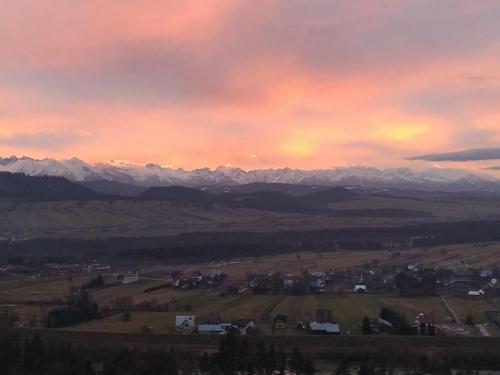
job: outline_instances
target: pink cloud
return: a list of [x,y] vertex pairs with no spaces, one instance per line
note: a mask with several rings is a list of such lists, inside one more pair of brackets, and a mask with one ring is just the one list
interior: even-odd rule
[[[61,157],[79,156],[90,161],[121,159],[145,163],[151,161],[187,167],[212,166],[228,163],[245,167],[290,166],[313,168],[350,164],[399,165],[406,156],[480,146],[487,140],[497,141],[500,133],[498,102],[500,92],[498,43],[500,7],[484,1],[472,7],[467,1],[442,1],[374,2],[282,0],[251,2],[228,0],[195,2],[150,0],[103,1],[93,0],[81,2],[20,0],[7,3],[0,14],[0,152],[6,154],[15,153]],[[46,137],[60,133],[52,139],[63,140],[70,133],[92,135],[67,147]],[[42,150],[31,141],[45,135],[46,147]]]

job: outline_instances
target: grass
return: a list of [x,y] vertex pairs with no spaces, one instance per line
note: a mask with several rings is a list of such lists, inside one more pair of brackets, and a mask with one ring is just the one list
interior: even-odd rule
[[450,305],[456,312],[459,318],[464,322],[468,314],[471,314],[475,322],[483,322],[487,321],[486,311],[496,310],[500,309],[500,305],[498,301],[494,300],[474,299],[458,297],[447,297],[447,300]]
[[167,312],[131,312],[131,321],[123,321],[121,318],[121,314],[115,314],[102,319],[95,320],[90,322],[72,326],[71,329],[93,332],[135,333],[140,333],[143,326],[147,325],[152,327],[155,333],[175,333],[175,313]]
[[65,278],[60,278],[54,279],[48,278],[32,280],[22,280],[9,283],[0,288],[0,299],[11,301],[15,303],[40,302],[50,302],[63,299],[70,291],[71,287],[80,286],[96,275],[85,275],[83,276],[75,276],[71,279]]
[[[240,318],[248,318],[255,319],[262,333],[272,333],[272,318],[279,314],[288,316],[289,330],[280,334],[297,334],[295,327],[298,321],[307,321],[314,319],[317,309],[328,309],[332,310],[334,318],[340,325],[344,334],[361,334],[360,326],[364,317],[377,317],[382,306],[389,306],[406,315],[409,320],[413,319],[420,311],[429,314],[434,311],[435,322],[446,322],[450,315],[439,297],[400,298],[395,296],[372,294],[355,294],[349,293],[342,295],[329,294],[296,296],[284,295],[255,295],[251,293],[238,296],[219,297],[216,293],[203,292],[196,294],[188,294],[183,298],[177,299],[179,303],[171,306],[171,311],[158,313],[148,312],[132,312],[132,322],[122,322],[119,315],[114,315],[103,319],[85,323],[74,328],[79,330],[138,333],[143,325],[151,325],[156,333],[171,333],[175,331],[174,326],[175,315],[190,314],[195,315],[200,323],[207,314],[213,313],[218,314],[222,320],[232,320]],[[450,297],[449,302],[463,319],[470,310],[477,322],[486,320],[485,311],[493,309],[489,302],[456,298]],[[184,302],[190,302],[193,311],[187,312],[182,308]]]
[[[200,231],[254,231],[263,232],[285,230],[333,229],[343,227],[388,226],[419,222],[423,219],[407,218],[378,218],[353,216],[341,218],[335,218],[320,214],[310,215],[295,213],[280,213],[260,210],[232,208],[217,206],[208,209],[190,205],[180,205],[170,202],[151,202],[127,200],[94,201],[80,202],[71,201],[57,202],[15,202],[4,200],[0,202],[0,233],[21,233],[31,238],[43,237],[54,238],[99,238],[134,235],[139,236],[157,236]],[[458,205],[451,196],[448,200],[436,199],[431,195],[422,193],[422,198],[416,203],[414,199],[368,196],[336,203],[335,210],[375,210],[388,208],[406,210],[413,210],[417,204],[419,209],[433,214],[440,221],[489,218],[497,216],[500,205],[498,200],[488,201],[484,200],[461,199]]]

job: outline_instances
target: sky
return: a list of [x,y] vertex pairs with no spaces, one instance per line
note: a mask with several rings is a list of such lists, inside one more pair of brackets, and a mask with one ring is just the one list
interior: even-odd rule
[[23,155],[37,157],[69,158],[75,156],[89,162],[116,160],[191,168],[229,164],[247,169],[288,167],[312,169],[352,165],[379,166],[438,166],[493,170],[500,165],[500,1],[494,0],[393,0],[364,1],[342,0],[82,0],[0,0],[0,156]]

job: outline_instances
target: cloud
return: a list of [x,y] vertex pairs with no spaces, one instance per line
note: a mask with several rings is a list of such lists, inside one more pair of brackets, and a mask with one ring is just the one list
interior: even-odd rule
[[467,75],[466,75],[465,79],[469,81],[481,83],[482,82],[492,81],[497,79],[497,76],[495,75],[479,74],[469,74]]
[[460,151],[444,153],[430,154],[412,157],[407,158],[406,160],[439,161],[470,161],[493,160],[500,159],[500,148],[476,148],[474,149],[469,149]]
[[69,129],[65,129],[60,131],[49,132],[17,133],[7,136],[0,137],[0,144],[16,148],[27,148],[37,150],[43,150],[58,151],[84,142],[90,138],[90,134],[82,131],[76,131]]
[[500,171],[500,166],[493,166],[489,167],[483,168],[485,170],[496,171]]
[[[360,2],[345,0],[275,0],[256,3],[240,0],[88,0],[74,4],[64,0],[50,0],[51,7],[38,0],[7,1],[0,14],[0,142],[4,152],[63,158],[75,155],[95,162],[116,158],[143,163],[151,161],[185,167],[216,166],[227,162],[251,168],[284,167],[316,168],[350,164],[400,164],[402,157],[427,154],[436,150],[459,150],[475,145],[494,148],[500,140],[500,72],[497,65],[500,58],[500,3],[462,0],[423,0]],[[64,124],[68,131],[59,131],[50,124]],[[74,129],[90,129],[91,139]]]

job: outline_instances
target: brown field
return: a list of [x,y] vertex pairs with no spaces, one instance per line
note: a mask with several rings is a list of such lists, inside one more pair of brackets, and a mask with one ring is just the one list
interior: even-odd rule
[[0,301],[3,300],[11,301],[15,303],[29,302],[46,303],[63,299],[69,292],[72,286],[80,286],[97,275],[87,274],[85,275],[73,276],[71,280],[66,277],[50,278],[45,278],[22,280],[11,280],[4,282],[0,282]]
[[[13,202],[6,200],[0,200],[0,234],[7,236],[12,234],[34,238],[42,237],[47,238],[98,238],[122,236],[133,234],[137,236],[163,236],[189,232],[212,231],[249,231],[264,232],[286,230],[301,230],[334,229],[349,227],[383,227],[425,222],[476,219],[487,219],[498,217],[500,206],[500,199],[465,199],[422,192],[417,199],[413,197],[406,197],[367,195],[333,204],[330,208],[344,212],[345,217],[336,217],[320,214],[284,213],[252,209],[217,206],[206,208],[192,204],[158,201],[154,202],[125,200],[91,201],[85,202],[68,201],[60,202]],[[406,217],[374,217],[359,215],[359,210],[387,209],[418,210],[434,215],[428,218]],[[349,210],[358,210],[358,214],[348,215]]]

